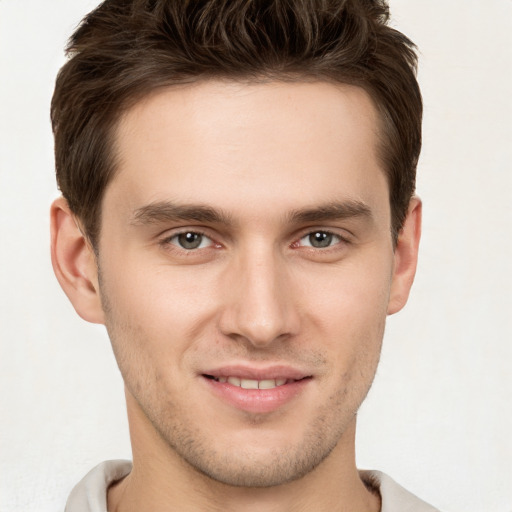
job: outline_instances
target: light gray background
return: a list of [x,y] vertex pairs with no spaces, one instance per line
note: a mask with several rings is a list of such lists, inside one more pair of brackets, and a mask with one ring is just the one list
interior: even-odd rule
[[[419,168],[418,192],[425,202],[424,231],[418,275],[408,307],[389,321],[381,364],[373,389],[359,416],[358,461],[361,467],[385,470],[403,485],[444,510],[466,512],[512,512],[512,378],[512,234],[512,100],[512,0],[390,0],[395,25],[417,42],[421,50],[420,80],[425,98],[424,150]],[[5,511],[43,512],[61,510],[72,486],[94,465],[107,458],[130,458],[130,451],[121,380],[103,328],[86,324],[76,316],[53,276],[49,260],[48,206],[57,193],[53,177],[52,141],[48,111],[55,75],[63,60],[63,45],[82,16],[99,2],[91,0],[0,0],[0,369],[1,409],[0,510]]]

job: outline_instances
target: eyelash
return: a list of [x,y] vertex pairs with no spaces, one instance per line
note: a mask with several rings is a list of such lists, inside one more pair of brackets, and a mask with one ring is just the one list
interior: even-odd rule
[[180,247],[177,243],[173,243],[172,240],[176,239],[180,236],[190,234],[198,235],[211,241],[211,243],[208,247],[204,247],[200,249],[207,249],[211,247],[216,245],[220,247],[220,244],[216,244],[212,239],[212,238],[202,231],[197,229],[190,229],[188,230],[184,230],[176,233],[163,239],[160,243],[163,247],[169,248],[169,246],[172,246],[172,249],[184,252],[189,254],[194,252],[199,249],[187,249],[183,247]]
[[[182,253],[191,255],[192,254],[199,250],[203,250],[222,247],[221,244],[217,243],[208,235],[204,232],[198,229],[191,229],[178,232],[166,237],[159,242],[161,246],[169,250],[176,250]],[[326,252],[335,248],[338,244],[342,244],[346,245],[350,244],[350,240],[336,232],[326,229],[314,229],[304,233],[289,246],[295,248],[303,247],[307,250]],[[178,245],[178,243],[173,243],[173,241],[182,235],[186,235],[189,234],[193,234],[210,240],[210,244],[206,247],[200,247],[187,249]],[[319,233],[321,233],[339,240],[335,243],[322,248],[309,245],[300,245],[300,243],[303,239]]]
[[[350,243],[349,240],[338,233],[327,229],[314,229],[302,235],[297,241],[292,244],[292,246],[301,247],[305,247],[310,250],[319,250],[326,253],[329,249],[333,249],[339,244],[346,244]],[[315,247],[311,245],[307,245],[299,246],[299,242],[303,240],[312,236],[320,233],[337,239],[338,241],[335,243],[322,248],[323,247]]]

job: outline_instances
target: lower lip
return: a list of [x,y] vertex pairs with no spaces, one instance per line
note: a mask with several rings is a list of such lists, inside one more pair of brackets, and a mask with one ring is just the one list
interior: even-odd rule
[[222,383],[206,377],[202,377],[205,382],[214,393],[224,401],[236,408],[247,412],[256,413],[270,413],[282,407],[294,399],[299,393],[303,392],[306,386],[311,382],[312,378],[307,378],[270,389],[256,390],[258,389],[246,389],[226,383]]

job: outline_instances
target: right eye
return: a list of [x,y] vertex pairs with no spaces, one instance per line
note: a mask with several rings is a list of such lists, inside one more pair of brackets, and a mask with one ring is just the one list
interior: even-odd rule
[[192,231],[187,231],[185,232],[179,233],[167,239],[166,242],[174,245],[182,249],[189,251],[197,249],[200,249],[212,246],[214,242],[204,234]]

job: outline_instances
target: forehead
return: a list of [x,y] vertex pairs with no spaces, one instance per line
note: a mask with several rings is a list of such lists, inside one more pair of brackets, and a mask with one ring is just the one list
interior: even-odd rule
[[320,82],[296,82],[244,83],[221,81],[208,81],[184,86],[174,86],[149,95],[127,111],[120,121],[116,135],[116,146],[119,164],[116,174],[105,195],[122,197],[126,207],[137,208],[145,203],[171,200],[220,205],[225,209],[239,205],[241,200],[273,208],[288,209],[311,206],[316,202],[336,201],[345,198],[368,202],[375,193],[387,195],[387,184],[377,158],[378,117],[372,101],[365,91],[357,87]]

